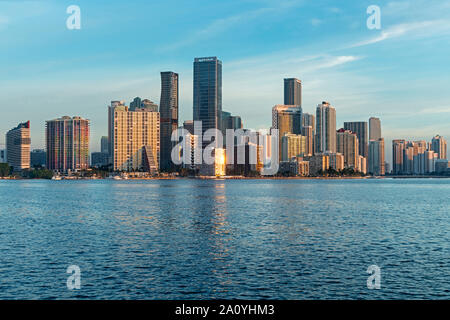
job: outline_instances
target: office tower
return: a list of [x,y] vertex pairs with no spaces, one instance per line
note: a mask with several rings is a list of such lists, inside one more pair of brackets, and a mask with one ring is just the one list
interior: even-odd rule
[[298,156],[303,157],[306,152],[306,138],[301,135],[286,133],[282,138],[282,142],[281,146],[282,152],[282,158],[281,156],[282,161],[290,161],[294,157]]
[[380,119],[375,117],[371,117],[370,119],[369,117],[369,140],[379,140],[381,137],[381,124]]
[[315,152],[318,153],[336,153],[336,112],[335,108],[330,105],[329,102],[323,102],[317,106],[316,113],[316,132],[315,145],[316,143]]
[[109,109],[109,137],[113,169],[116,171],[144,171],[153,174],[157,173],[159,167],[160,155],[160,114],[147,108],[139,108],[132,111],[121,102],[113,101]]
[[226,133],[225,129],[230,129],[235,130],[244,128],[243,127],[242,120],[240,116],[233,116],[230,112],[222,111],[222,127],[224,135]]
[[286,78],[288,79],[284,79],[284,105],[292,105],[301,106],[302,104],[302,87],[301,80],[294,78]]
[[31,151],[30,157],[30,161],[31,167],[45,167],[46,165],[46,154],[45,150],[41,149],[35,149]]
[[[222,102],[222,62],[215,57],[207,57],[203,58],[195,58],[194,63],[193,96],[193,121],[202,121],[202,135],[209,129],[216,129],[221,130]],[[204,141],[202,147],[205,148],[210,142]]]
[[331,168],[337,171],[340,171],[344,169],[345,167],[344,159],[344,155],[340,153],[330,153],[329,155],[328,153],[329,160],[329,164]]
[[314,132],[315,126],[315,116],[311,114],[307,113],[302,113],[302,126],[311,126],[313,128],[313,132]]
[[109,153],[108,136],[102,136],[101,139],[101,153],[105,153],[107,154]]
[[349,130],[353,132],[357,135],[359,143],[359,153],[363,156],[367,158],[368,158],[368,123],[366,122],[361,121],[359,122],[344,122],[344,128],[345,130]]
[[30,125],[30,121],[26,121],[28,122],[21,123],[13,129],[7,132],[6,137],[6,151],[7,163],[12,167],[14,171],[19,171],[30,168],[30,150],[31,144]]
[[286,133],[301,134],[302,108],[298,106],[292,105],[277,105],[272,108],[272,129],[278,129],[280,137],[281,137]]
[[438,159],[447,159],[447,143],[443,136],[436,135],[436,136],[432,138],[431,146],[431,150],[438,154]]
[[359,143],[356,134],[349,130],[346,130],[342,128],[337,131],[337,152],[343,154],[344,158],[344,164],[346,168],[353,168],[355,171],[359,169]]
[[298,106],[292,105],[275,105],[272,109],[272,129],[278,129],[279,139],[279,159],[283,158],[282,157],[282,137],[287,133],[297,134],[301,134],[302,108]]
[[311,156],[314,152],[314,146],[313,127],[311,126],[302,126],[302,135],[305,137],[306,141],[306,148],[305,155]]
[[170,71],[166,72],[161,72],[161,88],[160,111],[160,168],[163,170],[168,170],[173,167],[173,163],[171,160],[171,151],[174,145],[171,139],[172,132],[178,129],[179,105],[179,79],[178,74]]
[[384,139],[382,138],[377,140],[371,140],[369,143],[369,157],[368,162],[369,166],[368,170],[371,174],[379,176],[381,175],[385,175],[385,162]]
[[317,154],[313,156],[304,157],[304,160],[309,162],[309,171],[311,175],[316,175],[321,173],[324,171],[328,170],[330,167],[330,159],[329,155],[319,154]]
[[133,111],[140,108],[144,108],[154,112],[158,112],[158,105],[148,99],[141,99],[140,97],[136,97],[130,104],[129,110]]
[[392,166],[392,173],[395,174],[401,174],[403,173],[404,163],[404,152],[406,144],[406,140],[404,140],[397,139],[392,141],[392,155],[393,159]]
[[70,170],[81,170],[88,169],[89,165],[89,137],[90,133],[89,124],[89,120],[78,117],[72,117],[65,116],[57,119],[46,121],[46,141],[47,163],[47,168],[51,170],[62,172],[66,172]]

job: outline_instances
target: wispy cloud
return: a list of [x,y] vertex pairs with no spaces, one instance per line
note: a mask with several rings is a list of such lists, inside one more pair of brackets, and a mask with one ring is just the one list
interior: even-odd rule
[[390,27],[385,30],[382,30],[380,34],[375,37],[352,44],[350,47],[359,47],[368,45],[380,42],[386,40],[390,39],[397,38],[408,35],[412,35],[415,37],[432,36],[445,34],[450,32],[450,21],[443,19],[436,20],[430,20],[418,22],[406,23],[398,24]]
[[256,19],[278,11],[282,11],[300,5],[303,1],[282,1],[273,7],[265,7],[252,10],[226,17],[217,19],[213,21],[202,29],[192,32],[181,40],[175,42],[161,47],[156,50],[159,52],[164,52],[173,50],[188,46],[196,43],[199,41],[211,38],[230,29],[240,24],[249,22]]

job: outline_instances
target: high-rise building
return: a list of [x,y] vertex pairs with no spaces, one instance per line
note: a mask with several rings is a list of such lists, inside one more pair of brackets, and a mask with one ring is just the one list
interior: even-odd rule
[[12,167],[14,171],[19,171],[30,168],[30,152],[31,142],[30,125],[30,121],[24,122],[26,123],[21,123],[13,129],[7,132],[6,137],[6,151],[7,163]]
[[385,139],[381,138],[377,140],[371,140],[369,143],[369,147],[368,172],[374,175],[380,176],[385,174],[385,151],[384,140]]
[[370,119],[369,117],[369,140],[378,140],[382,137],[381,134],[381,123],[380,119],[375,117],[371,117]]
[[178,74],[170,71],[166,72],[161,72],[161,89],[160,112],[160,168],[163,170],[167,170],[173,167],[173,163],[171,160],[171,151],[174,145],[171,139],[172,132],[178,129],[179,105],[179,79]]
[[160,153],[160,114],[147,108],[139,108],[132,111],[120,101],[113,101],[109,109],[109,127],[110,154],[114,171],[144,171],[152,174],[157,173],[159,167]]
[[302,113],[302,126],[311,126],[313,128],[313,132],[314,132],[315,126],[315,116],[311,114],[307,113]]
[[30,157],[30,161],[31,167],[45,167],[46,165],[46,154],[45,150],[41,149],[35,149],[31,151]]
[[282,152],[282,158],[281,156],[282,161],[290,161],[294,157],[298,156],[303,157],[306,152],[306,138],[301,135],[286,133],[282,138],[282,142],[281,146]]
[[272,129],[278,129],[279,139],[279,159],[281,159],[282,153],[282,138],[286,133],[297,134],[301,134],[302,109],[300,106],[290,105],[275,105],[272,109]]
[[108,154],[109,152],[109,147],[108,136],[102,136],[101,139],[101,153],[105,153]]
[[47,163],[47,169],[63,172],[81,170],[89,168],[89,139],[90,133],[89,124],[89,120],[78,117],[72,117],[65,116],[57,119],[46,121],[46,141]]
[[192,135],[194,134],[194,121],[192,120],[187,120],[183,122],[183,128],[186,130]]
[[344,129],[349,130],[353,132],[357,135],[359,143],[359,153],[364,157],[368,158],[368,123],[363,121],[360,121],[356,122],[344,122]]
[[313,127],[311,126],[302,126],[302,135],[305,137],[306,141],[306,148],[305,155],[310,156],[312,156],[314,153],[314,144]]
[[316,143],[315,152],[318,153],[336,153],[336,112],[335,108],[330,105],[329,102],[323,102],[317,106],[316,113],[316,132],[315,145]]
[[301,106],[302,104],[302,87],[301,80],[300,80],[296,78],[288,78],[284,79],[284,105],[292,105]]
[[403,173],[404,167],[404,152],[406,145],[406,140],[397,139],[392,141],[392,156],[393,160],[392,165],[392,174],[399,174]]
[[[216,129],[221,130],[222,102],[222,62],[216,57],[206,57],[202,58],[195,58],[194,63],[193,96],[193,121],[202,121],[202,135],[209,129]],[[204,141],[201,148],[204,148],[211,142]]]
[[355,170],[359,170],[359,143],[356,134],[349,130],[346,130],[342,128],[337,131],[337,152],[343,154],[344,158],[344,166],[347,168],[352,168]]
[[447,143],[443,136],[436,135],[436,136],[432,138],[431,147],[431,148],[434,152],[438,154],[438,159],[447,159]]

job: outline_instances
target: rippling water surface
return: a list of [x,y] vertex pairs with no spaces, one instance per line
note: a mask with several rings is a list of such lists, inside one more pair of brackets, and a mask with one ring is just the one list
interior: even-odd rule
[[[380,180],[239,180],[217,181],[193,180],[127,181],[0,181],[0,299],[67,299],[78,298],[101,299],[333,299],[450,299],[450,180],[426,179]],[[78,265],[81,269],[81,289],[70,291],[66,286],[68,265]],[[367,267],[374,264],[381,268],[381,290],[367,290]]]

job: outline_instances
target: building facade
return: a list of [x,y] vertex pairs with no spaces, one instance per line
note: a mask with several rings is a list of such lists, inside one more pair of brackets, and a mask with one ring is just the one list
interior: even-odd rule
[[301,80],[300,80],[296,78],[288,78],[284,79],[284,105],[292,105],[301,106],[302,104],[302,85]]
[[110,153],[114,171],[143,171],[153,174],[158,173],[160,157],[160,113],[146,108],[140,108],[133,111],[123,104],[123,102],[113,101],[109,109],[109,131]]
[[161,87],[160,112],[160,168],[163,170],[168,170],[173,168],[173,163],[171,160],[171,151],[174,145],[174,144],[171,140],[171,136],[173,131],[177,130],[178,126],[179,110],[179,78],[178,74],[170,71],[166,72],[161,72]]
[[[209,129],[216,129],[221,130],[222,122],[221,118],[222,114],[222,62],[216,57],[206,57],[202,58],[195,58],[194,63],[193,96],[193,121],[202,121],[202,135]],[[204,149],[209,143],[204,141],[201,148]]]
[[337,131],[337,152],[343,154],[344,158],[344,166],[347,168],[353,168],[355,171],[359,169],[359,145],[357,135],[351,131],[342,128]]
[[371,140],[369,143],[369,149],[368,168],[368,172],[372,174],[377,176],[381,176],[385,175],[385,149],[384,140],[385,139],[381,138],[377,140]]
[[331,106],[329,102],[323,102],[317,106],[316,113],[316,136],[315,141],[316,145],[315,149],[315,153],[336,153],[336,112],[335,108]]
[[437,154],[438,154],[438,159],[447,159],[447,141],[442,136],[436,135],[436,136],[432,138],[431,147],[432,150]]
[[31,140],[30,125],[30,121],[20,124],[16,127],[7,132],[6,137],[6,153],[7,163],[12,167],[14,171],[19,171],[30,168],[30,156]]
[[345,130],[349,130],[353,132],[357,135],[359,143],[359,153],[364,157],[368,158],[368,123],[363,121],[358,121],[356,122],[344,122],[344,128]]
[[377,140],[381,139],[382,135],[381,134],[381,123],[380,119],[375,117],[371,117],[370,119],[369,117],[369,141],[372,140]]
[[57,119],[46,121],[46,142],[47,164],[48,169],[61,172],[84,170],[89,168],[89,147],[90,135],[89,120],[78,117],[71,117],[65,116]]

